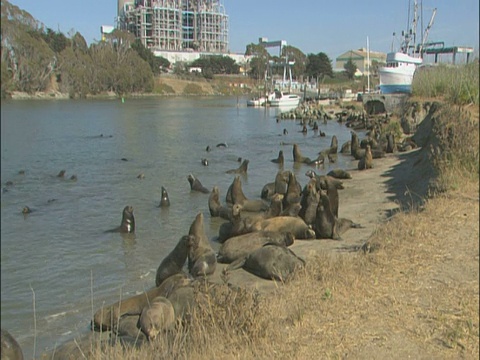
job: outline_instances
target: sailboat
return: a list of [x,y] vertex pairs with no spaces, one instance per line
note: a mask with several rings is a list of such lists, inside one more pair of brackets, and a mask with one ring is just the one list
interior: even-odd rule
[[423,49],[428,37],[428,33],[433,23],[437,8],[433,9],[432,17],[423,35],[421,44],[416,45],[416,31],[418,19],[418,2],[415,0],[414,5],[411,27],[406,33],[402,31],[402,41],[400,51],[392,51],[387,53],[386,62],[386,66],[379,68],[380,86],[380,90],[382,94],[401,93],[411,93],[411,88],[413,77],[418,66],[422,64]]

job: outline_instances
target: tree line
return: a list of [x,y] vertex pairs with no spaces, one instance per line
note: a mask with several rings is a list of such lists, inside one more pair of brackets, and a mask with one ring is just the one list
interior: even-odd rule
[[[10,3],[6,0],[1,0],[1,97],[12,91],[20,91],[30,93],[45,91],[54,83],[58,86],[58,91],[70,94],[71,98],[110,92],[118,94],[152,92],[154,84],[154,78],[172,66],[167,59],[156,56],[131,34],[116,29],[101,41],[88,45],[83,36],[78,32],[71,31],[67,36],[59,31],[54,31],[35,19],[27,12]],[[260,80],[264,78],[267,64],[281,61],[280,57],[294,62],[293,73],[322,81],[325,77],[334,77],[331,62],[326,53],[310,54],[306,55],[293,46],[283,47],[281,56],[273,56],[260,44],[248,44],[245,54],[253,56],[248,65],[247,72],[248,76]],[[239,74],[240,67],[230,56],[205,56],[187,65],[202,68],[202,75],[209,80],[218,74]],[[186,64],[176,64],[175,73],[187,72]],[[280,74],[284,69],[271,67],[271,75]],[[352,63],[346,71],[355,73],[357,67]]]

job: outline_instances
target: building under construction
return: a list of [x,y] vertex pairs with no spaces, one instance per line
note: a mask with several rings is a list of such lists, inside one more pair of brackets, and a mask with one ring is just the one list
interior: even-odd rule
[[118,7],[117,28],[128,31],[141,41],[144,46],[154,51],[188,51],[218,53],[228,53],[228,16],[219,0],[137,0],[133,1],[123,0],[118,0]]

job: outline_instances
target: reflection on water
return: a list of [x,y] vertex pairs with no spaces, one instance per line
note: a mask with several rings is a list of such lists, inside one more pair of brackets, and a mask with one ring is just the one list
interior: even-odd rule
[[[10,331],[19,341],[27,358],[32,358],[35,335],[37,345],[36,354],[88,329],[90,316],[104,303],[110,303],[154,286],[156,267],[188,230],[198,211],[205,214],[205,230],[213,241],[223,220],[210,218],[208,210],[208,195],[190,191],[187,175],[192,172],[209,190],[217,184],[223,201],[234,176],[225,172],[240,165],[238,158],[249,159],[248,175],[241,178],[244,192],[248,198],[259,198],[263,185],[274,180],[279,165],[270,162],[282,149],[285,156],[285,170],[293,170],[302,186],[306,183],[306,165],[293,166],[292,144],[297,142],[304,156],[315,158],[318,152],[329,147],[333,135],[337,135],[339,146],[350,139],[350,132],[337,122],[319,123],[319,128],[328,135],[322,138],[312,131],[303,135],[297,122],[290,120],[275,122],[279,108],[247,108],[243,98],[203,98],[140,99],[89,101],[4,101],[1,108],[1,175],[3,191],[1,197],[1,308],[2,326]],[[129,236],[104,231],[120,225],[122,210],[126,205],[133,205],[136,222],[136,234]],[[350,157],[338,155],[338,163],[316,170],[326,174],[332,167],[350,167]],[[159,208],[162,185],[167,189],[171,204],[170,208]],[[24,217],[20,210],[27,205],[34,211]],[[66,170],[65,180],[55,177],[62,168]],[[208,158],[209,166],[201,164],[201,158]],[[215,147],[219,143],[227,143],[227,148]],[[72,174],[77,175],[78,181],[69,181]],[[145,179],[136,178],[139,173],[145,173]],[[33,311],[33,293],[35,297],[35,315]],[[34,314],[38,331],[34,331]],[[289,135],[282,135],[285,128]]]

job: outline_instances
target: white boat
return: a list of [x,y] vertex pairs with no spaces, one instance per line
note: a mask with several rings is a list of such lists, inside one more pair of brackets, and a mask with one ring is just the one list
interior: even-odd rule
[[276,89],[275,93],[275,97],[269,101],[270,105],[270,106],[275,107],[289,106],[295,107],[299,105],[301,99],[299,95],[288,93],[284,93]]
[[414,74],[418,65],[422,64],[422,58],[410,56],[410,55],[400,52],[392,52],[387,54],[386,62],[386,66],[379,69],[380,83],[380,90],[382,94],[399,93],[410,93]]
[[251,99],[247,100],[247,106],[251,106],[255,107],[264,106],[266,102],[266,98],[264,97],[254,97]]
[[[416,68],[423,63],[422,55],[424,46],[428,37],[428,32],[432,25],[436,12],[434,8],[431,19],[424,32],[422,44],[416,45],[416,28],[418,19],[417,12],[418,5],[416,0],[414,0],[414,6],[413,17],[410,31],[404,32],[400,51],[387,53],[386,66],[379,68],[380,88],[381,93],[385,94],[398,93],[411,93],[411,87]],[[413,45],[409,44],[413,41]]]

